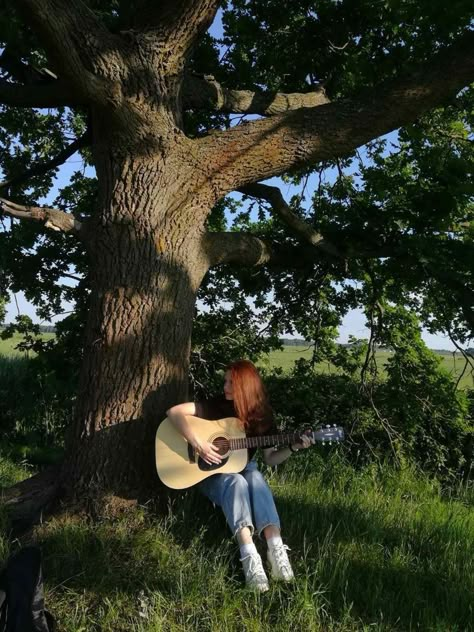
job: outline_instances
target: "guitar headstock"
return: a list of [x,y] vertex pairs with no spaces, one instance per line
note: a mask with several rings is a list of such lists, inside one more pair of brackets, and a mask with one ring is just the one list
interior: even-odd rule
[[326,443],[339,442],[343,441],[345,436],[344,430],[341,426],[333,425],[329,425],[322,426],[318,428],[313,432],[313,436],[316,441],[320,441],[324,444]]

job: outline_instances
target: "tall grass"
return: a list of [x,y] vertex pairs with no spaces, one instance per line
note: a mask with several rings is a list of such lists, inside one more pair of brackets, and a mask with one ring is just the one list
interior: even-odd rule
[[237,551],[219,511],[213,511],[208,501],[194,492],[174,494],[165,513],[156,514],[149,508],[130,509],[117,518],[104,517],[92,523],[86,516],[62,514],[37,528],[31,538],[43,549],[47,605],[59,621],[61,630],[78,632],[165,631],[286,631],[425,630],[459,632],[473,629],[474,553],[473,489],[460,485],[455,497],[446,495],[439,484],[408,469],[400,472],[373,466],[359,472],[332,457],[326,462],[315,453],[309,458],[299,456],[270,476],[296,575],[294,585],[271,584],[270,592],[260,596],[244,588]]
[[0,450],[0,563],[7,558],[10,550],[10,545],[8,533],[8,513],[1,501],[2,500],[1,489],[8,487],[29,477],[33,472],[33,467],[25,462],[16,463],[6,456],[1,448]]
[[34,446],[60,444],[64,430],[71,417],[72,406],[70,401],[55,376],[49,372],[39,363],[37,358],[30,358],[26,356],[5,356],[0,354],[0,438],[23,443],[25,455]]

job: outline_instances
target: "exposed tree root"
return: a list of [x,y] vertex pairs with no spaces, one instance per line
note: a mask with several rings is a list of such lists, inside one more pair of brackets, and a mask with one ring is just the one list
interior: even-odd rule
[[21,535],[31,527],[41,521],[45,515],[51,511],[61,496],[61,490],[59,474],[60,470],[59,466],[53,466],[25,480],[10,487],[0,489],[0,497],[2,505],[7,508],[10,533],[14,538]]
[[22,537],[36,525],[48,518],[51,514],[70,513],[86,514],[93,520],[116,517],[140,505],[152,507],[159,513],[167,508],[175,493],[162,485],[155,474],[153,481],[144,478],[139,487],[129,487],[124,480],[113,485],[82,479],[73,484],[66,484],[71,480],[67,475],[67,471],[62,464],[48,468],[33,476],[7,488],[0,488],[0,503],[7,511],[7,530],[12,538]]

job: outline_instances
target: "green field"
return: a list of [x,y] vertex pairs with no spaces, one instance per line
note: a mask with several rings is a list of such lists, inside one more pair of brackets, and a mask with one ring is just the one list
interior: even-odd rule
[[[11,356],[21,356],[32,355],[32,352],[26,352],[16,349],[17,345],[23,340],[23,336],[19,334],[16,334],[11,338],[4,340],[0,338],[0,355]],[[54,333],[44,333],[40,336],[45,340],[49,340],[54,337]]]
[[[245,588],[236,546],[221,514],[196,492],[172,492],[164,505],[104,505],[93,494],[86,500],[96,519],[77,507],[77,511],[58,508],[57,514],[46,518],[22,541],[9,539],[5,507],[0,506],[0,563],[26,543],[42,548],[46,607],[54,614],[61,632],[279,632],[306,630],[310,632],[474,632],[472,598],[474,590],[474,489],[472,482],[453,484],[448,490],[434,478],[407,467],[397,471],[381,462],[355,469],[346,462],[338,446],[322,451],[315,449],[299,453],[284,464],[265,472],[274,493],[297,579],[291,586],[272,582],[268,594],[256,595]],[[33,474],[40,463],[56,462],[60,455],[33,445],[0,446],[0,487],[7,487]],[[298,357],[311,358],[309,348],[290,346],[269,355],[263,365],[289,369]],[[463,363],[459,356],[443,355],[443,365],[458,375]],[[19,339],[0,342],[0,354],[19,357],[13,348]],[[30,365],[28,360],[4,360],[4,364]],[[336,370],[329,364],[320,364],[317,369],[328,373]],[[390,353],[378,352],[377,359],[383,366]],[[472,375],[464,377],[462,382],[472,386]]]
[[[310,348],[302,346],[285,346],[282,350],[272,351],[268,356],[268,358],[261,361],[260,366],[269,368],[280,367],[286,371],[290,370],[297,359],[302,358],[310,360],[313,352]],[[442,359],[442,366],[452,374],[456,380],[462,372],[465,364],[464,359],[460,353],[443,353],[439,354]],[[468,366],[463,376],[459,386],[462,388],[472,388],[474,385],[474,377]],[[319,363],[317,366],[318,371],[324,373],[333,373],[338,371],[331,363]],[[388,351],[377,351],[376,356],[378,364],[383,366],[392,353]]]
[[[300,358],[311,359],[312,352],[311,348],[302,346],[284,346],[282,350],[273,351],[269,353],[267,357],[260,360],[259,365],[266,368],[280,367],[286,371],[290,370],[293,366],[296,360]],[[464,359],[460,353],[448,353],[444,352],[439,354],[442,359],[442,365],[457,379],[464,369]],[[13,356],[26,356],[25,352],[14,349],[23,338],[17,334],[12,338],[7,340],[0,340],[0,355]],[[474,376],[468,367],[463,376],[459,386],[462,388],[470,388],[474,387]],[[317,366],[319,372],[326,373],[332,373],[338,371],[331,363],[319,363]],[[378,363],[384,366],[391,353],[387,351],[378,351],[376,355]],[[46,340],[50,339],[55,335],[51,333],[45,333],[41,336]]]

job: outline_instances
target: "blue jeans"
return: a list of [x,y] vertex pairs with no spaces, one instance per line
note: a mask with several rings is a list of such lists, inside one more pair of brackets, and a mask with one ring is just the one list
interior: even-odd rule
[[265,527],[272,525],[280,528],[280,523],[272,494],[264,478],[257,468],[256,462],[252,459],[241,473],[233,474],[215,474],[199,483],[198,488],[205,495],[216,505],[221,506],[231,530],[234,535],[244,527],[249,527],[252,533],[255,528],[260,535]]

